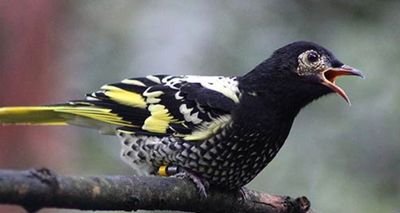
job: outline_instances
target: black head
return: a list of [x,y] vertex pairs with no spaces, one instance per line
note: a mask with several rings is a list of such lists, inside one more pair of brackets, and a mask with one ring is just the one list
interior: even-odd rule
[[247,74],[240,79],[240,85],[241,89],[250,94],[264,94],[264,96],[269,96],[269,99],[274,98],[278,102],[282,102],[282,104],[291,104],[300,109],[311,101],[329,93],[336,92],[344,98],[348,102],[350,102],[345,92],[339,87],[335,83],[336,78],[343,75],[353,75],[362,76],[361,72],[342,63],[327,49],[317,44],[311,42],[299,41],[287,45],[275,51],[270,58],[267,59]]

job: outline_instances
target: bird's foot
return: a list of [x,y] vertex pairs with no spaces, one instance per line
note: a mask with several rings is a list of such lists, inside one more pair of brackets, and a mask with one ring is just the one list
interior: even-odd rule
[[180,168],[180,172],[172,176],[177,178],[184,179],[188,178],[189,179],[194,183],[200,194],[201,198],[207,198],[207,190],[209,187],[209,183],[205,180],[195,174],[194,173],[182,168]]
[[238,190],[237,194],[238,193],[241,199],[241,202],[245,202],[246,199],[248,199],[248,195],[247,193],[248,189],[244,187],[242,187]]

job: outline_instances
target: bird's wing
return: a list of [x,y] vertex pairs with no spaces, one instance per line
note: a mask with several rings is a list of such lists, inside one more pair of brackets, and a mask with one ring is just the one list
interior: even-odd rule
[[[142,78],[136,78],[126,79],[119,83],[104,85],[101,90],[88,95],[86,101],[73,101],[69,104],[82,105],[88,104],[103,109],[110,109],[109,116],[100,116],[97,118],[106,123],[111,121],[118,125],[118,130],[147,135],[162,136],[171,135],[184,138],[186,140],[201,140],[209,137],[215,132],[228,123],[231,117],[230,113],[239,101],[239,92],[236,77],[204,76],[193,76],[191,75],[181,76],[153,75]],[[115,123],[116,117],[120,119]]]
[[141,135],[164,136],[176,136],[188,140],[201,140],[209,137],[230,121],[232,109],[239,103],[239,91],[236,77],[226,77],[216,76],[210,77],[189,75],[181,76],[153,75],[142,78],[136,78],[126,79],[119,83],[104,85],[101,90],[87,95],[86,100],[71,101],[66,104],[39,106],[5,107],[0,108],[0,124],[54,125],[62,125],[69,124],[90,127],[98,129],[105,134],[115,134],[116,130],[129,132]]

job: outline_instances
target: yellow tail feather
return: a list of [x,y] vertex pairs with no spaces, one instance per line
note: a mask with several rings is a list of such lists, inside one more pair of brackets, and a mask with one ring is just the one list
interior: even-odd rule
[[98,127],[102,126],[101,123],[109,125],[122,126],[134,126],[129,122],[124,120],[116,114],[112,113],[110,109],[97,107],[87,106],[56,105],[54,106],[43,106],[21,107],[6,107],[0,108],[0,124],[10,124],[45,125],[65,125],[69,124],[92,127],[98,128]]
[[40,125],[66,125],[66,118],[59,113],[54,111],[54,107],[48,106],[50,107],[44,106],[39,106],[35,107],[6,107],[0,108],[0,124],[17,124]]

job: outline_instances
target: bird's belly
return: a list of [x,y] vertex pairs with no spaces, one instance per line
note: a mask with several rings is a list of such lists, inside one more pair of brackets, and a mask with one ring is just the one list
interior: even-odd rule
[[235,134],[221,133],[220,137],[215,137],[199,144],[195,144],[182,151],[177,157],[177,164],[195,173],[205,179],[211,184],[222,188],[235,189],[242,187],[251,181],[275,156],[283,144],[283,141],[273,141],[259,140],[255,139],[256,135],[250,133],[246,135],[249,137],[236,137]]

